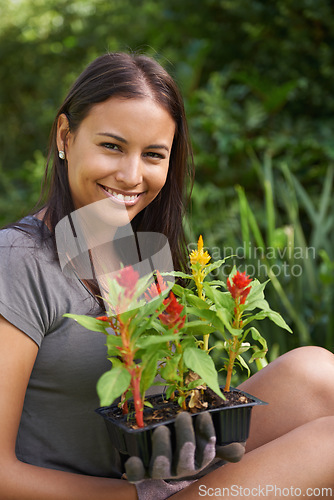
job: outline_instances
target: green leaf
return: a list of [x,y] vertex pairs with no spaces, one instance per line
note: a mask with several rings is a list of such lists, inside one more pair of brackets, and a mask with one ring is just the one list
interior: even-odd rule
[[112,368],[120,367],[120,366],[124,368],[124,365],[122,360],[118,357],[110,357],[112,358],[107,358],[111,361],[112,365]]
[[250,373],[250,369],[247,363],[241,355],[238,355],[236,358],[239,362],[241,366],[247,370],[248,377],[250,377],[251,371]]
[[116,304],[118,304],[119,300],[119,296],[123,294],[124,292],[123,288],[119,285],[116,279],[108,278],[107,282],[108,290],[108,296],[107,300],[106,300],[110,307],[110,315],[114,315],[114,308]]
[[267,318],[267,314],[266,311],[263,310],[259,312],[248,317],[243,319],[243,327],[247,326],[250,323],[255,320],[261,320]]
[[161,273],[162,276],[171,276],[178,277],[186,279],[193,279],[193,275],[184,273],[185,272],[175,271],[170,271],[172,272],[165,273]]
[[290,332],[291,333],[293,333],[291,329],[279,313],[275,311],[270,310],[268,311],[267,312],[267,317],[277,325],[282,328]]
[[233,311],[234,305],[234,301],[230,293],[228,292],[222,292],[211,286],[209,282],[203,284],[203,287],[206,295],[215,305],[217,309],[220,308],[225,308],[225,309]]
[[198,309],[195,307],[189,307],[191,306],[187,307],[187,311],[188,315],[193,315],[201,318],[206,320],[210,323],[213,321],[216,315],[216,312],[210,309]]
[[255,363],[258,371],[259,371],[264,368],[264,367],[268,365],[268,363],[266,358],[264,355],[264,357],[257,359],[255,359]]
[[190,336],[182,340],[181,344],[182,346],[183,352],[186,348],[190,347],[194,348],[198,348],[198,343],[195,338],[196,337]]
[[189,383],[186,388],[187,390],[191,390],[196,389],[199,385],[203,385],[204,384],[204,380],[202,379],[197,379],[199,380],[195,380]]
[[165,366],[161,367],[160,374],[163,379],[169,382],[170,381],[181,381],[181,377],[179,376],[178,371],[179,363],[181,358],[181,354],[175,354],[172,358],[167,360]]
[[[146,332],[152,328],[154,328],[158,331],[161,331],[161,327],[160,329],[155,328],[157,327],[156,319],[162,311],[161,307],[161,303],[159,304],[157,303],[156,305],[148,304],[144,306],[142,311],[131,321],[129,328],[129,332],[132,339],[136,339],[140,337],[144,332]],[[159,310],[156,310],[156,307],[159,307]]]
[[108,406],[114,402],[121,394],[127,390],[129,386],[131,381],[131,377],[129,372],[122,366],[118,366],[103,374],[99,379],[97,385],[97,391],[100,401],[101,406]]
[[180,407],[181,405],[182,407],[183,402],[185,401],[186,397],[184,394],[183,396],[179,396],[177,400]]
[[164,299],[165,300],[168,295],[170,290],[168,288],[167,290],[163,290],[159,295],[150,300],[145,299],[142,304],[140,308],[138,313],[140,317],[144,317],[153,313],[158,310],[161,312],[163,310],[168,306],[164,305],[163,304]]
[[252,310],[256,308],[261,308],[260,303],[261,305],[263,300],[264,302],[264,290],[267,284],[270,280],[265,281],[267,282],[261,283],[257,280],[253,280],[251,284],[251,289],[246,301],[244,308],[244,310],[248,310],[246,311]]
[[210,287],[220,288],[224,288],[224,290],[227,290],[227,286],[225,282],[221,280],[209,280],[211,281],[207,283],[211,286]]
[[119,314],[119,317],[123,324],[129,323],[127,322],[130,321],[134,321],[140,309],[140,307],[138,307],[138,302],[135,307],[131,307],[129,304],[128,309],[127,309],[123,312]]
[[255,360],[264,358],[266,356],[267,352],[266,350],[262,350],[258,349],[260,350],[255,350],[249,361],[249,363],[251,363]]
[[109,358],[113,358],[118,356],[120,355],[120,351],[115,347],[114,346],[110,346],[109,348],[108,346],[108,351],[107,353]]
[[136,346],[139,348],[145,348],[161,343],[177,340],[181,337],[177,334],[167,334],[165,335],[151,335],[143,337],[139,340],[137,341]]
[[206,276],[214,270],[220,267],[225,263],[227,258],[229,258],[230,257],[226,257],[226,258],[219,260],[207,266],[204,270],[204,276]]
[[122,346],[122,340],[120,337],[110,334],[107,337],[107,339],[106,343],[108,350],[108,356],[120,356],[120,351],[116,348]]
[[287,324],[280,314],[275,311],[271,310],[268,305],[268,309],[260,311],[260,312],[244,320],[243,326],[245,327],[249,323],[254,320],[261,320],[267,318],[268,318],[280,327],[290,332],[291,333],[293,333],[291,329]]
[[204,351],[200,349],[190,347],[185,349],[183,357],[184,363],[187,367],[199,375],[212,390],[218,395],[224,399],[224,396],[220,390],[218,382],[218,375],[213,361],[211,357]]
[[200,311],[198,311],[194,308],[188,308],[187,311],[189,314],[193,314],[199,316],[203,319],[207,320],[208,323],[216,330],[218,330],[225,338],[225,334],[224,332],[225,328],[225,324],[224,323],[218,315],[218,312],[213,310],[209,310],[204,309]]
[[202,335],[206,334],[211,333],[216,330],[215,329],[215,328],[211,326],[206,322],[198,320],[194,321],[190,321],[186,323],[185,324],[182,329],[182,331],[186,331],[186,333],[190,333],[194,335]]
[[176,284],[174,284],[172,290],[174,294],[178,297],[184,297],[186,289],[180,285]]
[[230,333],[235,336],[239,336],[242,334],[243,330],[233,328],[231,324],[231,316],[228,311],[227,311],[223,309],[219,309],[217,312],[218,317],[222,322]]
[[253,354],[249,360],[249,363],[251,363],[255,360],[261,359],[265,357],[268,351],[267,343],[260,333],[256,328],[252,327],[248,330],[247,330],[246,334],[250,331],[251,331],[253,339],[261,344],[262,348],[262,349],[255,345],[251,346],[253,350]]
[[120,336],[112,334],[109,334],[107,337],[106,344],[108,347],[111,346],[119,346],[119,348],[122,344],[122,340]]
[[251,327],[250,330],[251,330],[252,338],[256,341],[257,341],[262,345],[263,349],[267,351],[268,349],[266,340],[262,336],[258,330],[254,327]]
[[69,314],[65,314],[62,316],[67,317],[73,319],[79,323],[82,326],[89,330],[97,332],[102,332],[106,334],[108,334],[108,332],[106,332],[106,328],[110,327],[110,324],[106,322],[99,320],[95,318],[84,315]]
[[177,390],[177,385],[175,384],[170,386],[169,386],[166,391],[166,398],[169,399],[170,399],[171,395]]
[[268,301],[264,299],[262,300],[257,301],[257,307],[262,310],[267,311],[265,310],[270,310],[270,307],[268,302],[266,302]]
[[191,305],[191,306],[195,306],[201,310],[202,309],[209,309],[210,306],[209,305],[206,301],[193,294],[187,294],[186,297],[187,303]]
[[140,391],[143,396],[148,389],[152,385],[154,380],[157,373],[157,364],[161,356],[161,352],[156,350],[152,352],[147,352],[143,354],[142,360],[142,364],[143,368],[141,376],[140,385]]

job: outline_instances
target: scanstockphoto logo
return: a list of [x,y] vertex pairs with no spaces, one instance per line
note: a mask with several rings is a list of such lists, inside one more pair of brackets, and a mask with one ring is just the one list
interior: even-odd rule
[[292,486],[283,487],[275,485],[259,485],[252,487],[247,487],[235,484],[228,487],[215,487],[217,488],[208,487],[204,484],[200,484],[198,490],[199,497],[204,497],[229,498],[233,497],[240,498],[244,497],[249,498],[290,498],[294,497],[317,498],[328,498],[333,497],[334,492],[331,487],[320,487],[302,489],[298,487]]
[[[236,248],[227,246],[222,248],[216,247],[206,248],[212,257],[212,262],[225,259],[225,263],[219,268],[212,271],[212,276],[218,278],[218,277],[225,278],[229,275],[232,266],[235,266],[237,270],[244,272],[252,278],[260,276],[272,276],[289,278],[290,277],[299,278],[303,273],[306,260],[311,260],[316,258],[316,251],[314,247],[283,247],[285,248],[269,247],[263,248],[255,247],[250,244],[245,244]],[[187,246],[189,251],[196,249],[196,243],[192,243]]]

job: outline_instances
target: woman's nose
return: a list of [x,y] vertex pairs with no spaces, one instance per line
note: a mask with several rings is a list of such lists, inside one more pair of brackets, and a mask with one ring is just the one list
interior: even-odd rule
[[115,176],[116,180],[130,187],[134,187],[140,184],[143,179],[141,161],[141,156],[137,155],[132,155],[124,158],[119,164]]

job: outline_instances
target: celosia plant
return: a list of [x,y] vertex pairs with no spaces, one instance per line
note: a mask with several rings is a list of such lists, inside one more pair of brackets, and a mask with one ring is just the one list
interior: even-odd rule
[[[121,270],[114,280],[109,282],[108,313],[97,318],[70,314],[64,315],[74,319],[90,330],[105,333],[109,359],[112,363],[112,368],[101,376],[97,385],[101,406],[107,406],[120,397],[123,414],[128,412],[128,399],[132,397],[137,427],[144,427],[143,412],[146,392],[151,385],[157,385],[155,378],[158,373],[167,387],[166,398],[176,398],[183,409],[200,406],[199,394],[208,386],[221,397],[225,398],[218,384],[218,375],[211,353],[213,346],[209,347],[209,337],[212,332],[219,332],[223,340],[223,346],[228,355],[224,367],[227,373],[225,390],[229,391],[235,362],[250,370],[242,355],[250,349],[254,351],[248,362],[263,358],[268,350],[266,341],[254,326],[249,326],[252,321],[268,318],[284,329],[291,331],[281,316],[270,308],[264,297],[265,285],[233,268],[226,282],[220,280],[208,281],[209,273],[224,264],[225,260],[210,263],[211,257],[205,249],[201,235],[197,247],[189,256],[191,273],[173,272],[174,276],[185,278],[195,284],[193,288],[175,284],[171,292],[158,271],[140,279],[137,272],[130,266]],[[252,337],[254,344],[246,342],[249,333]]]
[[211,257],[208,252],[203,250],[203,239],[201,234],[198,241],[197,250],[192,251],[189,256],[190,263],[193,276],[197,289],[198,297],[203,299],[203,283],[207,273],[206,271]]
[[[127,401],[132,396],[137,426],[144,427],[143,413],[146,391],[153,383],[158,371],[166,381],[168,397],[177,391],[179,404],[185,409],[185,400],[201,379],[218,394],[223,397],[218,384],[218,378],[212,358],[196,347],[195,330],[188,328],[190,323],[186,322],[184,306],[179,303],[172,291],[167,297],[169,290],[159,273],[155,273],[153,282],[153,274],[139,279],[139,274],[130,265],[120,271],[115,280],[109,282],[109,311],[106,315],[93,318],[84,315],[64,314],[90,330],[105,333],[109,359],[112,363],[112,368],[101,376],[97,384],[97,390],[100,400],[101,406],[108,406],[121,396],[123,413],[129,413]],[[198,374],[197,381],[187,380],[186,376],[191,369]],[[199,323],[204,329],[206,320]],[[200,325],[191,324],[195,329]]]
[[[110,307],[108,314],[96,318],[80,315],[67,314],[66,316],[74,319],[83,326],[91,330],[105,333],[107,338],[108,356],[112,364],[112,368],[101,376],[97,384],[97,391],[100,398],[101,407],[109,405],[122,395],[123,414],[128,412],[127,399],[132,395],[137,426],[144,427],[143,412],[145,400],[145,392],[151,385],[157,373],[158,358],[165,356],[159,347],[171,340],[171,335],[162,336],[157,318],[166,307],[165,298],[167,289],[162,294],[160,286],[152,283],[153,274],[139,279],[139,274],[130,266],[121,270],[115,280],[109,281],[109,296],[108,303]],[[150,285],[152,291],[155,286],[158,292],[150,302],[145,299],[144,294]],[[160,335],[154,335],[154,329],[158,329]]]
[[[199,348],[197,340],[195,336],[198,331],[198,326],[202,329],[207,327],[211,329],[205,320],[197,321],[189,321],[185,313],[185,307],[179,304],[172,291],[170,295],[164,302],[167,307],[159,316],[161,323],[161,328],[165,334],[169,331],[174,332],[174,338],[167,343],[166,357],[160,361],[159,373],[167,387],[166,396],[168,398],[174,399],[176,393],[179,405],[185,410],[187,409],[186,400],[201,383],[208,385],[215,393],[224,398],[218,383],[218,375],[212,359],[208,354]],[[192,401],[188,401],[188,405],[192,407]]]
[[[187,315],[191,314],[206,321],[212,328],[211,332],[216,331],[222,335],[224,348],[227,352],[228,358],[224,366],[227,373],[225,390],[229,392],[232,373],[236,362],[249,371],[247,363],[242,354],[252,348],[253,353],[248,362],[265,357],[267,350],[267,343],[258,330],[253,326],[247,326],[253,321],[268,318],[279,326],[291,332],[290,328],[279,314],[271,309],[264,297],[264,289],[267,282],[262,284],[256,279],[251,280],[246,274],[239,271],[234,267],[226,282],[219,280],[208,281],[206,279],[210,272],[225,263],[225,259],[209,265],[210,257],[208,252],[203,250],[203,240],[201,236],[198,241],[197,250],[192,251],[190,255],[190,267],[193,274],[175,273],[173,275],[192,280],[195,284],[196,290],[175,285],[173,289],[186,307]],[[203,326],[203,349],[209,351],[209,332]],[[245,341],[250,333],[256,344],[251,344]],[[259,309],[255,314],[250,312]]]
[[[237,271],[234,275],[227,279],[227,287],[234,300],[234,317],[232,325],[234,329],[239,330],[242,326],[242,305],[244,305],[251,290],[250,284],[252,280],[244,273]],[[226,367],[227,375],[226,379],[225,390],[229,391],[235,360],[242,352],[244,338],[237,335],[234,335],[226,344],[226,349],[229,355],[229,360]],[[265,355],[267,351],[266,347],[266,343],[264,339],[262,339],[263,348],[261,354]]]

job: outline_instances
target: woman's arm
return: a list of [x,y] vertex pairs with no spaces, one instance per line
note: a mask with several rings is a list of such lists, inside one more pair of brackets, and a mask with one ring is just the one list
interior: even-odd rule
[[15,500],[113,500],[136,500],[137,496],[135,487],[127,482],[122,480],[93,477],[38,467],[21,462],[16,458],[15,451],[16,438],[20,421],[26,389],[37,354],[38,348],[34,341],[6,320],[0,316],[0,457],[0,498]]

